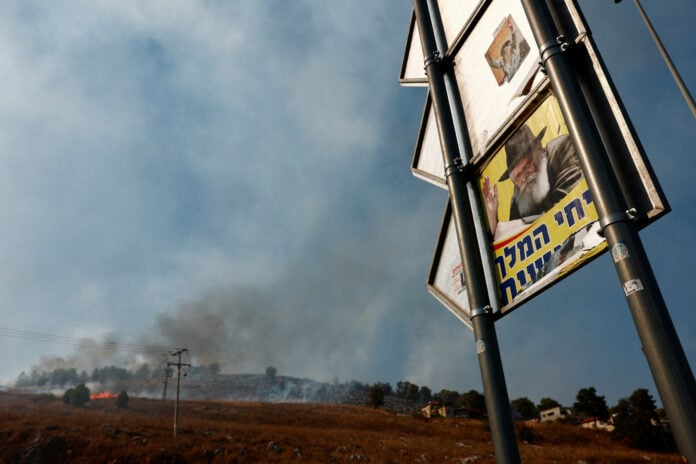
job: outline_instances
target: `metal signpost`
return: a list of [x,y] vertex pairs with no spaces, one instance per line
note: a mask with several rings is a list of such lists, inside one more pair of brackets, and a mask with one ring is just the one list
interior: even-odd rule
[[541,58],[569,126],[598,211],[603,233],[611,250],[611,254],[651,370],[680,451],[691,462],[696,462],[696,383],[637,232],[631,223],[633,213],[625,203],[592,117],[566,52],[568,46],[565,38],[559,34],[550,11],[546,4],[537,0],[522,0],[541,52]]
[[[458,239],[470,311],[471,322],[474,332],[486,402],[497,461],[505,463],[516,463],[520,462],[497,338],[482,262],[471,201],[476,201],[479,197],[474,193],[464,165],[469,162],[471,151],[466,140],[457,140],[453,113],[449,97],[452,87],[452,82],[444,69],[445,65],[439,51],[443,42],[436,40],[436,32],[439,28],[438,16],[430,14],[428,0],[414,0],[416,18],[420,32],[426,70],[443,150],[443,159]],[[438,12],[436,5],[432,12]],[[466,124],[461,118],[459,124]]]
[[[400,80],[402,85],[430,87],[411,170],[415,175],[449,191],[449,199],[427,284],[428,290],[474,333],[497,462],[520,463],[494,321],[607,250],[612,257],[679,448],[690,462],[696,462],[696,383],[636,231],[669,212],[669,207],[601,60],[575,0],[523,0],[519,3],[499,0],[416,0]],[[517,204],[518,182],[513,167],[534,150],[544,151],[547,159],[564,159],[563,164],[554,165],[555,174],[567,182],[534,211],[522,215]],[[415,42],[420,38],[422,57]],[[416,65],[421,58],[425,70]]]

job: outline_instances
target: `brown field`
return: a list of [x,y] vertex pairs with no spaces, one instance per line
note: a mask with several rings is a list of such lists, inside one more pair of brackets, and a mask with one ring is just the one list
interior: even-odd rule
[[[469,419],[430,419],[355,406],[303,403],[251,403],[200,401],[180,402],[178,435],[173,437],[173,401],[131,398],[127,409],[117,408],[113,399],[93,400],[83,407],[66,406],[60,399],[47,395],[34,395],[0,392],[0,463],[227,463],[331,463],[354,462],[377,463],[495,463],[491,438],[483,422]],[[541,424],[531,427],[533,438],[531,443],[519,443],[521,458],[524,463],[681,463],[678,456],[637,451],[614,443],[606,433],[578,429],[571,426]]]

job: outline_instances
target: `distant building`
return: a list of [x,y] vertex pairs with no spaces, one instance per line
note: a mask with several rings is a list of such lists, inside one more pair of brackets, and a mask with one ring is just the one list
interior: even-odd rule
[[540,412],[540,422],[554,422],[560,419],[565,418],[572,416],[572,413],[570,409],[564,408],[558,406],[553,408],[545,410]]
[[473,416],[466,408],[457,408],[445,405],[437,401],[430,401],[421,408],[421,414],[425,417],[429,418],[434,417],[463,417],[468,418]]
[[579,421],[579,426],[582,428],[596,430],[602,430],[611,432],[615,428],[613,424],[608,422],[603,421],[597,418],[587,418]]
[[439,402],[437,401],[430,401],[421,408],[421,412],[423,416],[427,418],[436,417],[448,417],[447,412],[448,408]]

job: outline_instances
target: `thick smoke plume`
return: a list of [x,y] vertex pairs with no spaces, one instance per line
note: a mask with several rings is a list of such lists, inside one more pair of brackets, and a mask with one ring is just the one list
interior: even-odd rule
[[[331,249],[324,247],[291,259],[286,268],[262,283],[211,288],[180,304],[170,312],[159,314],[151,331],[146,330],[132,342],[188,350],[192,365],[219,364],[223,373],[258,373],[273,365],[282,373],[324,381],[337,379],[366,381],[415,379],[413,362],[420,363],[424,358],[417,353],[400,351],[402,346],[431,346],[436,336],[422,311],[423,301],[430,298],[422,286],[414,287],[408,282],[423,281],[422,255],[413,256],[414,265],[407,269],[392,267],[390,263],[397,262],[396,255],[403,252],[403,244],[394,246],[393,231],[395,227],[414,228],[408,221],[418,222],[418,215],[410,215],[406,218],[379,221],[379,226],[369,231],[351,231],[354,235],[330,241]],[[163,354],[140,354],[112,352],[88,353],[75,354],[74,359],[44,359],[39,366],[45,369],[59,362],[68,365],[74,362],[87,369],[112,364],[134,366],[147,362],[153,370],[163,365]],[[397,359],[403,362],[384,365],[383,359]]]

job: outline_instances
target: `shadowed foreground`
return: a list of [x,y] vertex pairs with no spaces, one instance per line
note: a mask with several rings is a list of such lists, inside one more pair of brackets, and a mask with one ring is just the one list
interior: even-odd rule
[[[331,405],[304,403],[240,403],[205,401],[188,401],[180,403],[178,437],[173,436],[173,401],[131,398],[127,409],[117,408],[114,399],[93,400],[83,407],[69,406],[53,396],[20,394],[0,392],[0,463],[231,463],[283,462],[302,463],[360,462],[381,463],[495,463],[491,437],[482,421],[455,418],[427,420],[419,417],[348,405]],[[606,433],[589,431],[561,425],[537,425],[524,431],[531,443],[519,443],[523,463],[681,463],[679,456],[642,452],[613,443]]]

